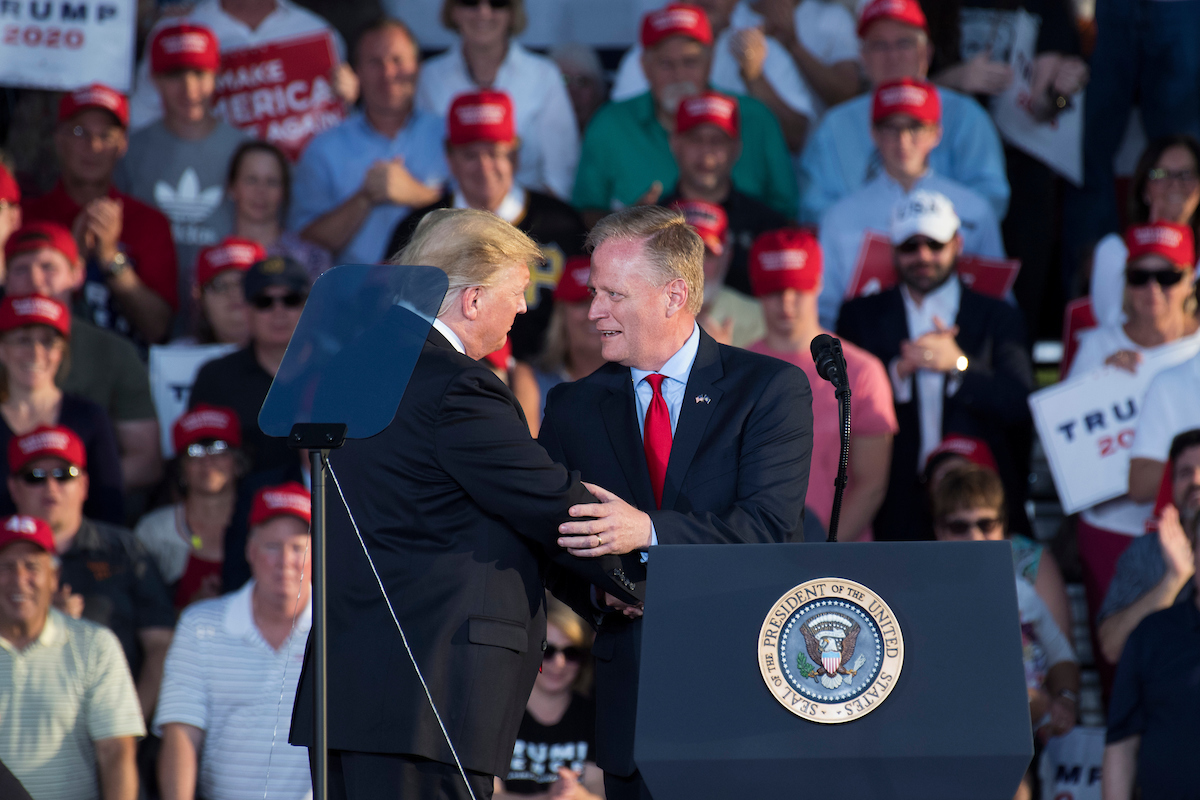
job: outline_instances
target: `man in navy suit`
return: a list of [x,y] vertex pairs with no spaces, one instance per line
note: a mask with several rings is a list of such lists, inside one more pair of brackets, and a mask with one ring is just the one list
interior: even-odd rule
[[[559,544],[581,557],[644,551],[653,560],[653,545],[779,542],[801,540],[812,438],[811,390],[803,370],[785,362],[716,343],[695,322],[703,300],[703,243],[677,210],[651,206],[630,208],[603,219],[588,237],[593,253],[590,282],[594,295],[589,315],[602,335],[602,354],[609,363],[581,381],[556,387],[549,395],[539,440],[553,459],[580,474],[600,503],[575,505],[569,515],[595,518],[562,523]],[[651,797],[632,758],[641,642],[641,610],[581,590],[568,599],[581,611],[601,611],[596,641],[597,763],[604,771],[608,800]]]

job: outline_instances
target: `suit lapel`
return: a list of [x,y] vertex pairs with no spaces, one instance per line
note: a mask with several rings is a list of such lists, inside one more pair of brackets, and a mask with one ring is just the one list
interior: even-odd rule
[[636,414],[636,404],[630,372],[627,367],[617,367],[609,376],[609,393],[600,403],[601,415],[612,446],[633,495],[634,504],[640,509],[647,511],[655,508],[654,498]]
[[724,376],[718,344],[702,330],[698,350],[685,391],[672,444],[670,458],[664,484],[662,508],[671,509],[678,497],[682,483],[688,472],[710,420],[720,401],[723,392],[714,383]]

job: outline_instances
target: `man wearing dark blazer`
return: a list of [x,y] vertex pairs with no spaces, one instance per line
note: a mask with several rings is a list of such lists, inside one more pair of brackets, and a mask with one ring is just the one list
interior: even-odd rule
[[[812,438],[811,390],[803,371],[787,363],[716,343],[694,322],[703,300],[703,243],[677,210],[648,206],[628,209],[601,220],[588,239],[594,248],[590,284],[595,294],[589,314],[602,336],[602,355],[610,362],[585,379],[552,389],[538,439],[553,459],[580,473],[602,503],[572,507],[571,516],[595,518],[564,523],[559,543],[579,556],[646,551],[653,562],[655,545],[778,542],[801,540]],[[604,771],[608,800],[650,798],[633,757],[638,673],[642,635],[641,610],[593,592],[589,597],[578,591],[566,599],[587,615],[600,617],[593,651],[596,661],[597,763]]]
[[935,192],[915,191],[898,204],[892,215],[890,235],[899,285],[879,294],[857,298],[841,306],[837,334],[872,353],[887,366],[892,382],[899,432],[894,441],[888,490],[873,526],[875,540],[933,539],[919,476],[929,454],[947,433],[958,433],[985,439],[995,456],[1005,488],[1011,527],[1028,529],[1023,506],[1027,481],[1020,464],[1026,459],[1029,417],[1027,398],[1032,388],[1032,369],[1019,310],[1004,302],[978,294],[963,286],[954,269],[962,244],[957,216],[948,198]]
[[[507,387],[477,360],[501,346],[516,314],[523,312],[530,262],[541,257],[535,242],[494,215],[474,210],[441,210],[428,215],[399,259],[403,262],[437,266],[448,273],[450,286],[391,425],[374,438],[349,441],[329,458],[347,505],[335,496],[328,505],[328,725],[330,798],[469,798],[455,753],[476,798],[491,798],[494,774],[506,774],[520,722],[545,648],[544,580],[554,562],[556,575],[572,569],[578,579],[620,594],[644,568],[636,556],[609,556],[601,563],[572,556],[556,544],[559,524],[569,519],[568,507],[595,502],[583,485],[531,439],[519,404]],[[314,746],[312,656],[310,646],[297,694],[291,732],[292,744]],[[445,729],[444,735],[394,622],[400,622]],[[372,560],[364,556],[359,534]]]

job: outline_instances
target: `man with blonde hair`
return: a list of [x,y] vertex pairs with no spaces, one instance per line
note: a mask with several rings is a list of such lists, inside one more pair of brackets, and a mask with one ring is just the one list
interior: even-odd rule
[[[584,379],[555,387],[549,394],[539,440],[553,459],[580,472],[601,503],[573,506],[558,543],[584,558],[631,552],[647,554],[653,545],[782,542],[801,539],[812,439],[811,389],[803,370],[783,361],[718,344],[695,323],[702,304],[704,244],[678,210],[647,206],[627,209],[600,220],[588,238],[593,251],[590,285],[594,294],[589,316],[602,336],[602,354],[609,363]],[[596,640],[597,762],[604,769],[607,800],[649,799],[650,795],[633,759],[642,612],[607,595]],[[577,582],[569,596],[576,609],[589,614],[590,589]]]
[[[329,458],[357,527],[340,501],[328,506],[328,689],[329,797],[334,798],[466,798],[470,795],[395,626],[392,614],[401,626],[476,799],[491,797],[494,775],[507,773],[524,707],[541,663],[546,631],[543,582],[551,560],[602,592],[617,592],[645,572],[637,555],[599,561],[571,556],[555,541],[572,505],[595,503],[585,486],[532,441],[518,400],[480,359],[500,346],[518,313],[524,312],[530,262],[541,258],[537,243],[498,217],[477,209],[431,211],[397,261],[435,266],[448,273],[450,286],[391,425],[374,438],[349,441]],[[310,747],[314,744],[311,648],[296,696],[290,742]],[[362,555],[359,533],[374,565]]]

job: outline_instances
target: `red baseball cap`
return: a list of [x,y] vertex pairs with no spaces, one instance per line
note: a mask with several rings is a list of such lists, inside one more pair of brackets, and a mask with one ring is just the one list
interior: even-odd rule
[[6,202],[12,204],[16,204],[20,202],[21,198],[21,194],[19,186],[12,174],[3,164],[0,164],[0,202]]
[[1185,225],[1168,222],[1156,222],[1131,226],[1126,230],[1125,241],[1128,250],[1127,263],[1146,255],[1158,255],[1166,259],[1171,263],[1190,270],[1196,264],[1194,235],[1192,229]]
[[683,134],[702,124],[713,124],[733,138],[739,138],[740,125],[738,103],[735,98],[715,91],[706,91],[700,94],[685,98],[680,102],[676,114],[676,133]]
[[788,289],[804,292],[814,292],[820,287],[823,265],[822,252],[818,241],[811,231],[799,228],[786,228],[763,233],[755,241],[750,251],[748,267],[750,283],[753,295],[759,297]]
[[71,322],[70,312],[64,304],[56,299],[40,295],[26,295],[22,296],[5,296],[0,302],[0,334],[32,325],[42,325],[50,327],[66,338],[70,338]]
[[640,42],[643,49],[649,49],[669,37],[679,35],[691,38],[707,46],[713,45],[713,35],[709,21],[704,10],[696,5],[673,3],[662,8],[649,12],[643,17],[640,36]]
[[877,124],[895,114],[907,115],[923,123],[933,125],[940,123],[941,111],[940,97],[937,89],[932,83],[910,79],[901,79],[882,84],[875,90],[872,106],[872,123]]
[[51,457],[57,458],[82,469],[86,468],[87,460],[85,447],[79,436],[72,430],[64,426],[41,426],[24,435],[11,437],[8,446],[8,466],[10,474],[15,474],[31,462],[40,458]]
[[672,205],[683,213],[686,221],[700,236],[708,250],[718,257],[724,253],[728,228],[728,216],[721,206],[703,201],[695,201],[681,200]]
[[307,524],[311,524],[311,496],[309,490],[299,483],[293,481],[275,486],[265,487],[257,492],[253,499],[249,519],[249,526],[253,528],[277,517],[287,515],[299,518]]
[[592,298],[588,283],[591,266],[591,259],[587,256],[573,256],[566,259],[563,272],[553,294],[553,300],[557,303],[573,303],[590,302]]
[[98,108],[109,112],[115,116],[122,127],[129,127],[129,106],[126,96],[103,84],[95,83],[63,95],[59,105],[58,122],[66,121],[79,112],[91,108]]
[[172,430],[173,445],[177,455],[183,453],[190,445],[207,440],[222,440],[232,447],[240,447],[242,441],[240,423],[236,413],[230,408],[199,403],[195,408],[181,416],[174,424]]
[[80,261],[77,243],[69,230],[58,223],[42,221],[25,222],[25,224],[9,237],[4,249],[5,260],[10,260],[21,254],[46,249],[56,250],[64,256],[74,265]]
[[5,519],[0,525],[0,551],[11,544],[21,541],[29,542],[39,547],[52,555],[57,552],[52,530],[49,524],[43,520],[30,516],[14,515]]
[[197,257],[196,268],[196,280],[198,286],[203,287],[220,273],[231,269],[242,271],[247,270],[254,264],[267,258],[266,250],[258,242],[240,237],[228,236],[218,244],[202,249]]
[[928,33],[928,24],[925,14],[916,0],[873,0],[863,10],[859,21],[857,33],[859,38],[863,37],[870,25],[881,19],[887,19],[918,28]]
[[209,28],[194,23],[180,22],[160,29],[155,35],[150,46],[151,73],[157,74],[178,70],[195,70],[207,72],[217,72],[220,64],[220,53],[218,39]]
[[998,468],[993,454],[986,442],[981,439],[960,434],[953,433],[944,437],[937,447],[931,452],[926,462],[926,475],[932,474],[934,464],[944,456],[958,456],[975,465],[998,472]]
[[488,142],[513,142],[516,136],[513,102],[506,92],[491,90],[483,90],[460,95],[454,98],[447,115],[447,142],[453,146],[466,145],[481,141]]

